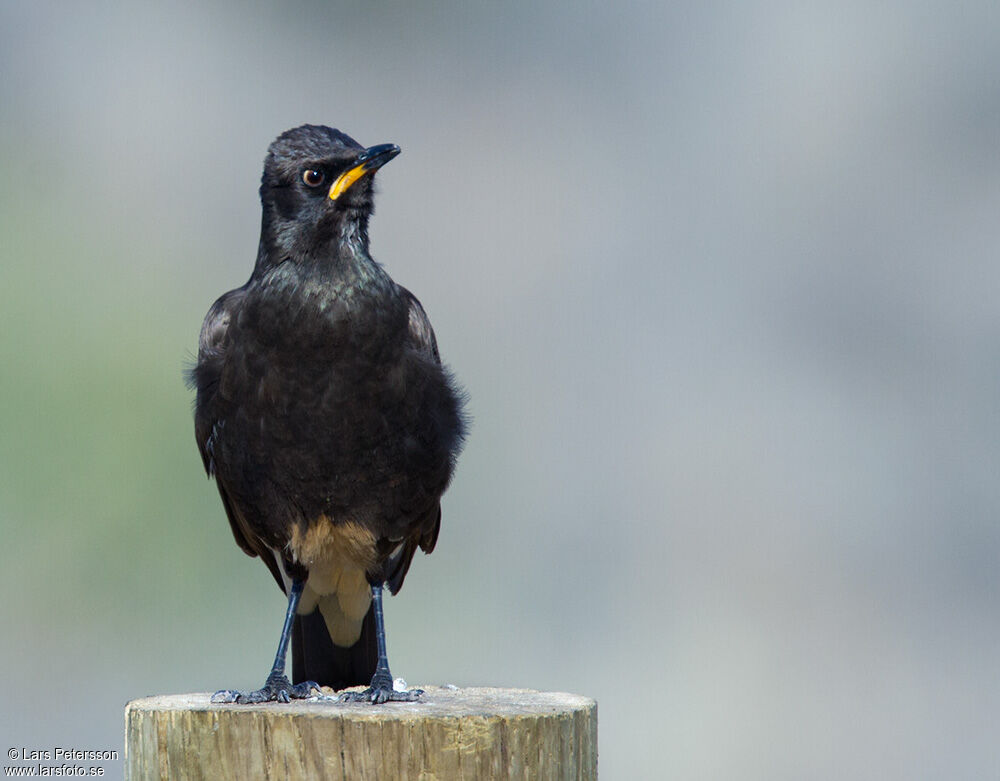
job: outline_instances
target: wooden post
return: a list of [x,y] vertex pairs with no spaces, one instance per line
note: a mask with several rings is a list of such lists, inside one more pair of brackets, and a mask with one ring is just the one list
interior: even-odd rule
[[282,779],[381,780],[446,781],[454,779],[597,779],[597,708],[594,700],[577,695],[516,689],[427,687],[419,702],[379,705],[315,701],[250,705],[213,705],[207,693],[157,696],[131,701],[126,708],[126,780],[153,779]]

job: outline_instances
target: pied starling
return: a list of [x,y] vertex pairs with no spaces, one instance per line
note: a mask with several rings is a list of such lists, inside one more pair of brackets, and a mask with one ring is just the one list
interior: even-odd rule
[[[189,379],[196,390],[195,435],[206,470],[215,480],[236,541],[247,554],[261,558],[289,599],[274,665],[261,689],[247,692],[221,690],[212,701],[246,703],[309,697],[319,683],[337,689],[369,683],[367,691],[344,694],[341,699],[380,702],[417,699],[421,691],[395,692],[386,654],[382,606],[382,585],[397,593],[418,547],[429,554],[435,546],[441,519],[440,499],[449,483],[464,436],[463,395],[440,361],[434,333],[419,300],[393,281],[369,253],[368,223],[373,210],[373,174],[401,151],[392,143],[364,148],[345,134],[324,126],[306,125],[285,132],[268,147],[260,190],[263,214],[257,262],[247,283],[221,296],[210,308],[201,330],[197,363]],[[293,681],[284,675],[288,638],[292,637]]]

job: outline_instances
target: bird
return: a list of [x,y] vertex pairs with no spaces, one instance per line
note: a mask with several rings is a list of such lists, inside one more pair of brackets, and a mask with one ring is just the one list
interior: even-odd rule
[[[275,660],[262,688],[255,690],[221,689],[211,697],[216,703],[286,702],[316,696],[319,686],[368,688],[338,695],[342,701],[416,701],[422,690],[396,691],[388,663],[382,605],[383,587],[395,595],[402,586],[417,549],[433,552],[441,525],[441,498],[450,482],[467,432],[466,395],[440,357],[434,329],[418,298],[396,283],[370,253],[369,233],[375,173],[401,152],[394,143],[365,147],[335,128],[308,124],[285,131],[269,145],[260,186],[262,217],[258,255],[247,283],[218,297],[207,313],[200,333],[196,363],[189,369],[188,383],[194,390],[195,437],[207,475],[214,479],[235,540],[243,551],[262,560],[288,599]],[[292,647],[292,679],[284,673],[290,638]]]

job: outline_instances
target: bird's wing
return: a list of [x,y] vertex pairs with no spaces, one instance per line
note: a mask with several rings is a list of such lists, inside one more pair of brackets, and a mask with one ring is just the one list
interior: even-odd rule
[[404,288],[402,292],[409,304],[409,337],[414,346],[420,351],[432,356],[437,364],[441,362],[434,332],[428,317],[419,301],[414,295]]
[[[408,332],[410,340],[417,350],[432,358],[439,366],[441,362],[435,335],[429,319],[420,302],[414,295],[404,288],[402,291],[409,303],[409,323]],[[422,550],[426,553],[432,552],[435,546],[440,528],[441,515],[440,502],[436,502],[427,509],[416,526],[421,532],[417,540]],[[404,561],[396,576],[397,585],[395,591],[401,584],[413,554],[411,549],[408,556],[404,556]]]
[[225,422],[224,416],[225,400],[220,392],[220,382],[226,358],[226,339],[230,321],[242,302],[245,294],[242,288],[228,292],[215,301],[206,316],[200,333],[197,362],[188,375],[188,384],[196,391],[195,412],[195,429],[196,439],[208,476],[214,476],[216,471],[214,447],[217,434]]
[[240,548],[250,556],[259,556],[271,572],[280,587],[286,588],[273,552],[250,528],[238,504],[216,470],[215,440],[225,425],[227,402],[220,388],[220,381],[226,358],[227,333],[230,321],[241,305],[246,291],[241,288],[226,293],[213,304],[205,318],[199,339],[198,361],[189,374],[189,383],[197,392],[195,407],[195,436],[206,471],[210,477],[214,477],[235,539]]

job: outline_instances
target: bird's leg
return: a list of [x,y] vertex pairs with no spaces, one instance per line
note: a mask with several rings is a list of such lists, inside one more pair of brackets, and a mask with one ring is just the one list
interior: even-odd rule
[[214,703],[230,703],[247,704],[273,701],[289,702],[290,698],[303,699],[310,697],[314,690],[319,690],[319,685],[311,681],[302,682],[293,686],[284,672],[288,645],[294,618],[304,585],[304,580],[294,580],[291,585],[288,600],[288,605],[276,655],[270,672],[263,687],[259,690],[244,692],[233,690],[222,690],[215,692],[210,700]]
[[378,655],[376,670],[367,689],[361,692],[345,692],[340,695],[340,702],[361,702],[366,701],[376,704],[392,701],[412,702],[416,700],[423,694],[423,690],[395,691],[393,687],[393,679],[388,665],[382,602],[382,584],[371,586],[376,632],[376,639]]

